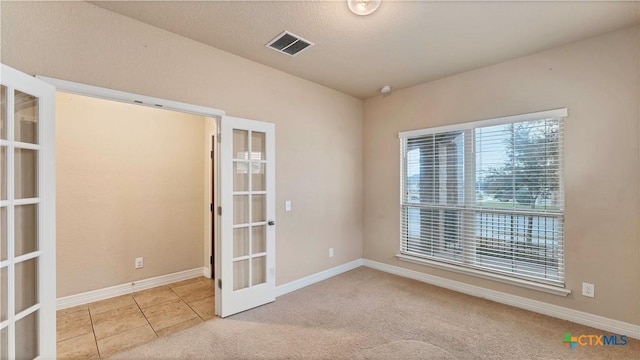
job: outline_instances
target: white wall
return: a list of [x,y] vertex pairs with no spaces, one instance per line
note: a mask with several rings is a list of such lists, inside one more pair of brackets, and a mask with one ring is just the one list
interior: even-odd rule
[[[639,164],[640,29],[633,27],[594,38],[395,92],[388,96],[368,99],[365,103],[364,148],[365,158],[364,169],[365,206],[364,215],[364,258],[373,260],[602,316],[634,324],[640,324],[640,299]],[[562,297],[400,261],[395,256],[399,251],[399,147],[398,132],[559,108],[568,107],[569,115],[565,122],[565,245],[566,286],[573,291],[568,297]],[[581,296],[582,281],[595,284],[595,299]]]
[[[360,258],[362,254],[362,101],[330,89],[107,11],[85,2],[1,2],[1,62],[29,74],[35,74],[220,109],[230,115],[276,123],[276,199],[277,216],[276,268],[277,284],[282,284]],[[292,200],[293,212],[284,212],[284,200]],[[329,247],[335,247],[335,257],[328,258]],[[98,278],[90,281],[102,283]]]

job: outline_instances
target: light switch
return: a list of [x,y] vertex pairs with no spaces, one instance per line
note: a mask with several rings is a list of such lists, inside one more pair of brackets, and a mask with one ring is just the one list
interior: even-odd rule
[[285,200],[285,211],[287,211],[287,212],[291,211],[291,201],[287,200],[286,202]]

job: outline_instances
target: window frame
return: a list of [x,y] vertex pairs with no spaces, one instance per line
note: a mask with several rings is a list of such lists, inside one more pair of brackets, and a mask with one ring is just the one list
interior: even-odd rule
[[[561,248],[562,264],[560,281],[542,281],[504,272],[495,272],[488,269],[483,269],[475,263],[470,264],[464,259],[462,263],[450,262],[443,258],[439,259],[425,255],[421,256],[412,252],[404,250],[403,243],[407,241],[407,232],[402,230],[403,217],[407,216],[405,208],[410,206],[405,196],[405,192],[408,161],[406,157],[407,152],[405,147],[409,139],[445,133],[464,132],[464,147],[472,146],[471,150],[465,149],[462,153],[465,158],[475,153],[473,135],[475,129],[493,126],[556,118],[563,120],[569,116],[566,108],[523,114],[437,127],[401,132],[397,133],[400,140],[400,229],[399,253],[395,256],[400,260],[416,263],[482,278],[488,279],[562,296],[568,295],[571,291],[565,286],[564,256],[565,242]],[[475,190],[476,182],[475,175],[470,175],[466,173],[475,174],[476,159],[463,161],[464,172],[463,181],[464,192],[462,205],[451,206],[458,209],[472,211],[476,214],[480,207],[468,205],[473,202],[469,197],[475,198],[476,194]],[[559,148],[560,170],[559,192],[564,195],[563,144],[561,140]],[[564,221],[564,207],[563,204],[558,213],[552,215],[559,217],[562,228]],[[461,229],[476,220],[463,219]],[[463,258],[467,256],[467,249],[463,248]],[[476,226],[473,222],[473,229],[476,230]],[[468,191],[471,187],[474,191]],[[517,214],[517,210],[511,213]]]

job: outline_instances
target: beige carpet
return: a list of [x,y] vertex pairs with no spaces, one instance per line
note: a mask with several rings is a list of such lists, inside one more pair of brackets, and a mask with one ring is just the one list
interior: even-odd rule
[[219,318],[116,355],[112,359],[285,359],[462,359],[640,359],[640,341],[631,339],[626,346],[578,346],[571,351],[562,341],[565,333],[570,333],[574,336],[582,334],[609,334],[602,331],[514,308],[362,267],[278,298],[276,302],[224,319]]

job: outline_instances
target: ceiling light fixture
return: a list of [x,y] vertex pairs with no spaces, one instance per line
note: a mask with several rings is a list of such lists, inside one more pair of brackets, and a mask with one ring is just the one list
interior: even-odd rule
[[368,15],[376,11],[381,4],[381,0],[347,0],[348,7],[354,14],[363,16]]

